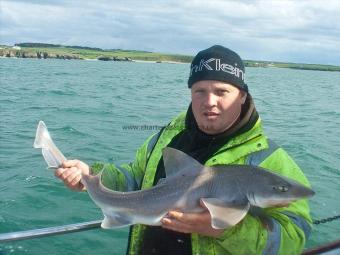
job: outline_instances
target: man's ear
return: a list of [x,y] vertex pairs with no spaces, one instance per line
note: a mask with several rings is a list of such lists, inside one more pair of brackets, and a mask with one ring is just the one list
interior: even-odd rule
[[241,104],[244,104],[247,98],[248,93],[243,91],[240,91],[241,95]]

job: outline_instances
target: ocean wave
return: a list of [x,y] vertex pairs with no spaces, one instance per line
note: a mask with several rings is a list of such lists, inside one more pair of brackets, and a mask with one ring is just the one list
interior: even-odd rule
[[75,136],[80,136],[84,137],[89,135],[85,133],[81,131],[80,131],[77,129],[70,125],[66,125],[59,128],[54,129],[57,131],[61,131],[63,133],[68,133],[68,136],[72,136],[77,135]]

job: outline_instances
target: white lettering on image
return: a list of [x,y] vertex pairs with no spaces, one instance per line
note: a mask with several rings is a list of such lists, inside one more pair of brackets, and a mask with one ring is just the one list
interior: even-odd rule
[[[242,81],[244,81],[244,71],[239,68],[238,68],[236,63],[235,62],[235,66],[225,63],[221,63],[221,59],[220,59],[211,58],[207,60],[201,59],[201,60],[198,65],[193,65],[191,68],[190,75],[191,77],[193,73],[196,73],[202,71],[204,67],[206,69],[204,70],[215,71],[221,71],[228,73],[237,77],[237,78],[241,78]],[[215,60],[215,66],[211,65],[209,65],[209,63],[214,62]]]

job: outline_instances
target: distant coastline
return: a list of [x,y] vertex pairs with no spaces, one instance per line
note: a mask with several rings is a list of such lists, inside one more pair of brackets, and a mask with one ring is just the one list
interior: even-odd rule
[[[0,45],[0,57],[6,57],[46,59],[52,58],[52,59],[75,60],[88,60],[111,61],[127,61],[163,63],[190,63],[193,57],[188,55],[170,54],[158,53],[145,51],[116,49],[104,50],[99,48],[95,48],[79,46],[68,46],[51,44],[37,43],[19,43],[14,46]],[[245,60],[245,67],[260,67],[265,68],[270,67],[287,68],[307,70],[330,71],[340,71],[340,66],[314,64],[278,62],[268,61]]]

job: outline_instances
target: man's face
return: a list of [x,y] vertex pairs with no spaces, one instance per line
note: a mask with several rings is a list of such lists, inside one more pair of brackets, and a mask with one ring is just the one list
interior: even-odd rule
[[244,104],[246,97],[246,93],[240,91],[237,87],[223,82],[210,80],[205,80],[194,83],[191,89],[192,103],[192,107],[193,113],[200,130],[208,134],[218,134],[223,132],[233,125],[240,115],[242,106]]

